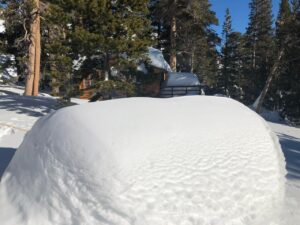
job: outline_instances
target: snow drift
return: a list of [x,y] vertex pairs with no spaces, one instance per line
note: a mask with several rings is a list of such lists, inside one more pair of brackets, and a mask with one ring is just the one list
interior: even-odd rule
[[284,195],[284,162],[278,141],[261,118],[241,104],[227,98],[192,96],[168,99],[132,98],[80,105],[59,110],[40,119],[26,136],[5,173],[0,186],[0,223],[17,225],[32,224],[46,225],[51,224],[93,224],[142,225],[221,224],[260,225],[277,224]]

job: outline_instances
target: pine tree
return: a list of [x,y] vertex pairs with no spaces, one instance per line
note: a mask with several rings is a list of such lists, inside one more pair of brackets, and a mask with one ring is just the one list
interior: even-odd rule
[[230,74],[229,67],[231,62],[229,62],[229,58],[231,54],[229,51],[230,51],[229,46],[229,38],[232,33],[232,22],[230,12],[228,8],[227,8],[225,16],[225,21],[223,25],[223,30],[222,34],[224,42],[223,44],[222,51],[222,66],[221,79],[220,83],[222,88],[224,89],[224,93],[228,96],[230,96],[229,91],[229,86],[233,86],[231,85],[232,81],[232,74]]
[[177,36],[178,32],[177,29],[178,23],[178,19],[182,16],[184,11],[187,9],[189,1],[185,0],[162,0],[156,2],[156,15],[158,19],[159,20],[163,22],[165,26],[169,28],[169,52],[170,64],[171,68],[175,73],[177,70]]
[[[168,59],[171,55],[176,56],[176,71],[191,72],[199,74],[203,81],[212,86],[215,84],[217,69],[218,67],[217,62],[218,54],[216,46],[219,42],[216,32],[211,27],[212,24],[217,25],[218,21],[213,11],[211,11],[209,2],[206,0],[177,0],[175,6],[173,1],[159,1],[156,5],[156,11],[160,15],[155,18],[161,22],[162,31],[159,43]],[[176,21],[176,36],[174,40],[170,33],[171,29],[170,24],[171,15],[175,15]],[[171,40],[172,40],[177,44],[172,46]],[[174,65],[172,70],[175,70]],[[171,41],[165,41],[169,39]]]
[[[279,13],[276,22],[276,42],[278,51],[284,48],[285,54],[287,54],[287,41],[290,37],[291,22],[292,16],[291,8],[288,0],[283,0],[280,2]],[[275,79],[271,88],[271,94],[274,100],[272,105],[274,110],[283,111],[285,103],[286,93],[287,93],[286,89],[289,85],[290,81],[289,75],[290,71],[288,71],[287,55],[285,55],[282,60],[279,70],[280,70],[278,75],[276,79]]]
[[259,94],[263,88],[265,83],[272,64],[272,52],[274,48],[273,41],[272,16],[272,4],[271,0],[252,0],[250,3],[250,12],[249,19],[250,21],[246,33],[245,53],[244,62],[244,73],[246,78],[248,82],[245,87],[246,91],[246,102],[249,103],[253,102]]
[[16,57],[18,72],[21,74],[26,74],[26,86],[24,94],[29,96],[38,94],[39,81],[40,63],[40,33],[39,4],[39,0],[31,0],[27,1],[23,0],[13,0],[9,1],[3,1],[6,5],[4,15],[6,28],[7,48],[8,53],[14,54]]
[[219,89],[223,90],[223,93],[234,98],[238,99],[242,99],[241,92],[241,86],[242,82],[241,71],[242,67],[241,58],[241,45],[242,35],[237,32],[233,32],[231,23],[232,23],[230,14],[229,9],[226,9],[225,21],[223,25],[223,43],[221,51],[221,63],[222,67],[220,72],[220,76],[218,80],[218,85]]
[[[70,55],[62,54],[72,58],[72,60],[77,60],[84,57],[86,59],[79,70],[75,71],[76,77],[83,78],[88,75],[95,74],[95,78],[100,82],[104,80],[114,80],[123,77],[125,81],[135,73],[137,62],[145,58],[145,53],[148,49],[146,48],[152,44],[150,21],[147,16],[149,12],[146,0],[135,0],[101,1],[97,0],[81,1],[68,0],[64,1],[50,0],[51,3],[62,10],[62,12],[69,14],[70,18],[69,22],[63,22],[65,27],[63,28],[67,38],[70,50],[65,49],[65,52],[70,51]],[[112,75],[112,69],[118,73]],[[63,27],[59,23],[56,27]],[[99,86],[103,86],[102,82]]]
[[61,8],[57,5],[53,4],[48,4],[46,9],[43,14],[44,19],[42,25],[43,36],[42,38],[43,42],[42,61],[44,76],[43,81],[46,86],[50,80],[50,85],[52,90],[52,94],[57,96],[62,95],[66,97],[70,96],[72,92],[72,88],[69,83],[72,83],[72,76],[71,78],[72,70],[72,52],[70,40],[70,35],[71,31],[68,26],[72,21],[70,14],[67,13]]
[[178,32],[178,67],[180,71],[190,71],[199,74],[207,84],[213,84],[214,82],[217,71],[217,60],[218,54],[216,46],[219,42],[216,32],[211,27],[212,24],[217,25],[218,21],[213,11],[211,11],[209,1],[200,0],[189,1],[186,9],[181,17],[179,21]]
[[291,18],[291,9],[290,4],[288,0],[281,0],[280,5],[278,17],[276,23],[276,36],[277,42],[280,48],[287,36],[289,32],[289,26]]
[[300,0],[293,0],[291,6],[288,1],[282,0],[280,5],[280,9],[276,25],[276,33],[277,41],[279,48],[284,48],[285,52],[285,55],[282,61],[280,69],[280,73],[276,82],[277,86],[278,102],[282,115],[293,121],[297,119],[299,123],[300,115],[300,60],[299,56],[300,44]]
[[6,30],[5,35],[5,48],[7,53],[15,55],[17,71],[20,76],[19,79],[24,79],[28,73],[28,50],[30,42],[29,37],[30,23],[32,7],[31,1],[17,0],[12,0],[10,1],[4,1],[5,6],[6,5],[3,16],[4,16]]

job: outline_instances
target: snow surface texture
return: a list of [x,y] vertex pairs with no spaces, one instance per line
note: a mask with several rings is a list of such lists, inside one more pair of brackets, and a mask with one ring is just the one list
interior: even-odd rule
[[0,185],[0,220],[2,225],[12,224],[16,225],[33,224],[65,224],[172,225],[195,224],[258,225],[279,224],[279,216],[284,196],[285,173],[283,156],[277,139],[262,119],[246,107],[228,98],[194,96],[166,99],[135,98],[114,100],[65,108],[41,118],[27,135],[6,171]]
[[199,79],[196,74],[190,73],[182,73],[170,72],[169,71],[167,80],[165,84],[167,86],[195,86],[200,85]]

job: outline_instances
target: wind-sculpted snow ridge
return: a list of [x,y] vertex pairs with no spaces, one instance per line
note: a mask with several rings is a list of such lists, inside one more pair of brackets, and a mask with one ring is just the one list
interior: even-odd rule
[[235,101],[225,98],[196,96],[168,99],[132,98],[87,104],[61,109],[39,120],[25,138],[4,175],[0,188],[0,220],[2,225],[12,224],[17,225],[33,224],[46,225],[90,224],[143,225],[261,225],[280,224],[279,218],[284,195],[285,170],[283,157],[278,141],[261,118],[246,107]]

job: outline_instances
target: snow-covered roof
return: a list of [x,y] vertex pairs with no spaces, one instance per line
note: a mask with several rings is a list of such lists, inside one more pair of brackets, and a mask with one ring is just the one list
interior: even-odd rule
[[169,72],[167,76],[167,79],[164,84],[166,86],[195,86],[200,85],[200,83],[199,79],[196,75],[192,73],[188,73],[184,72],[185,73],[177,72]]
[[279,209],[283,204],[285,166],[283,156],[278,140],[260,117],[242,104],[227,98],[200,96],[167,99],[133,98],[109,101],[64,108],[40,119],[27,134],[5,172],[0,185],[0,217],[1,225],[50,224],[116,224],[120,225],[137,224],[165,225],[170,224],[276,224],[280,215]]
[[164,57],[161,51],[155,48],[151,47],[149,49],[149,56],[151,63],[151,65],[158,68],[163,69],[169,72],[172,72],[170,65],[168,64],[164,58]]
[[[148,50],[149,64],[154,67],[161,69],[162,69],[168,72],[172,72],[170,65],[167,62],[164,58],[162,51],[159,50],[155,48],[151,47],[149,47]],[[142,72],[146,74],[148,73],[147,69],[145,68],[145,64],[143,63],[139,65],[138,65],[137,69]]]

